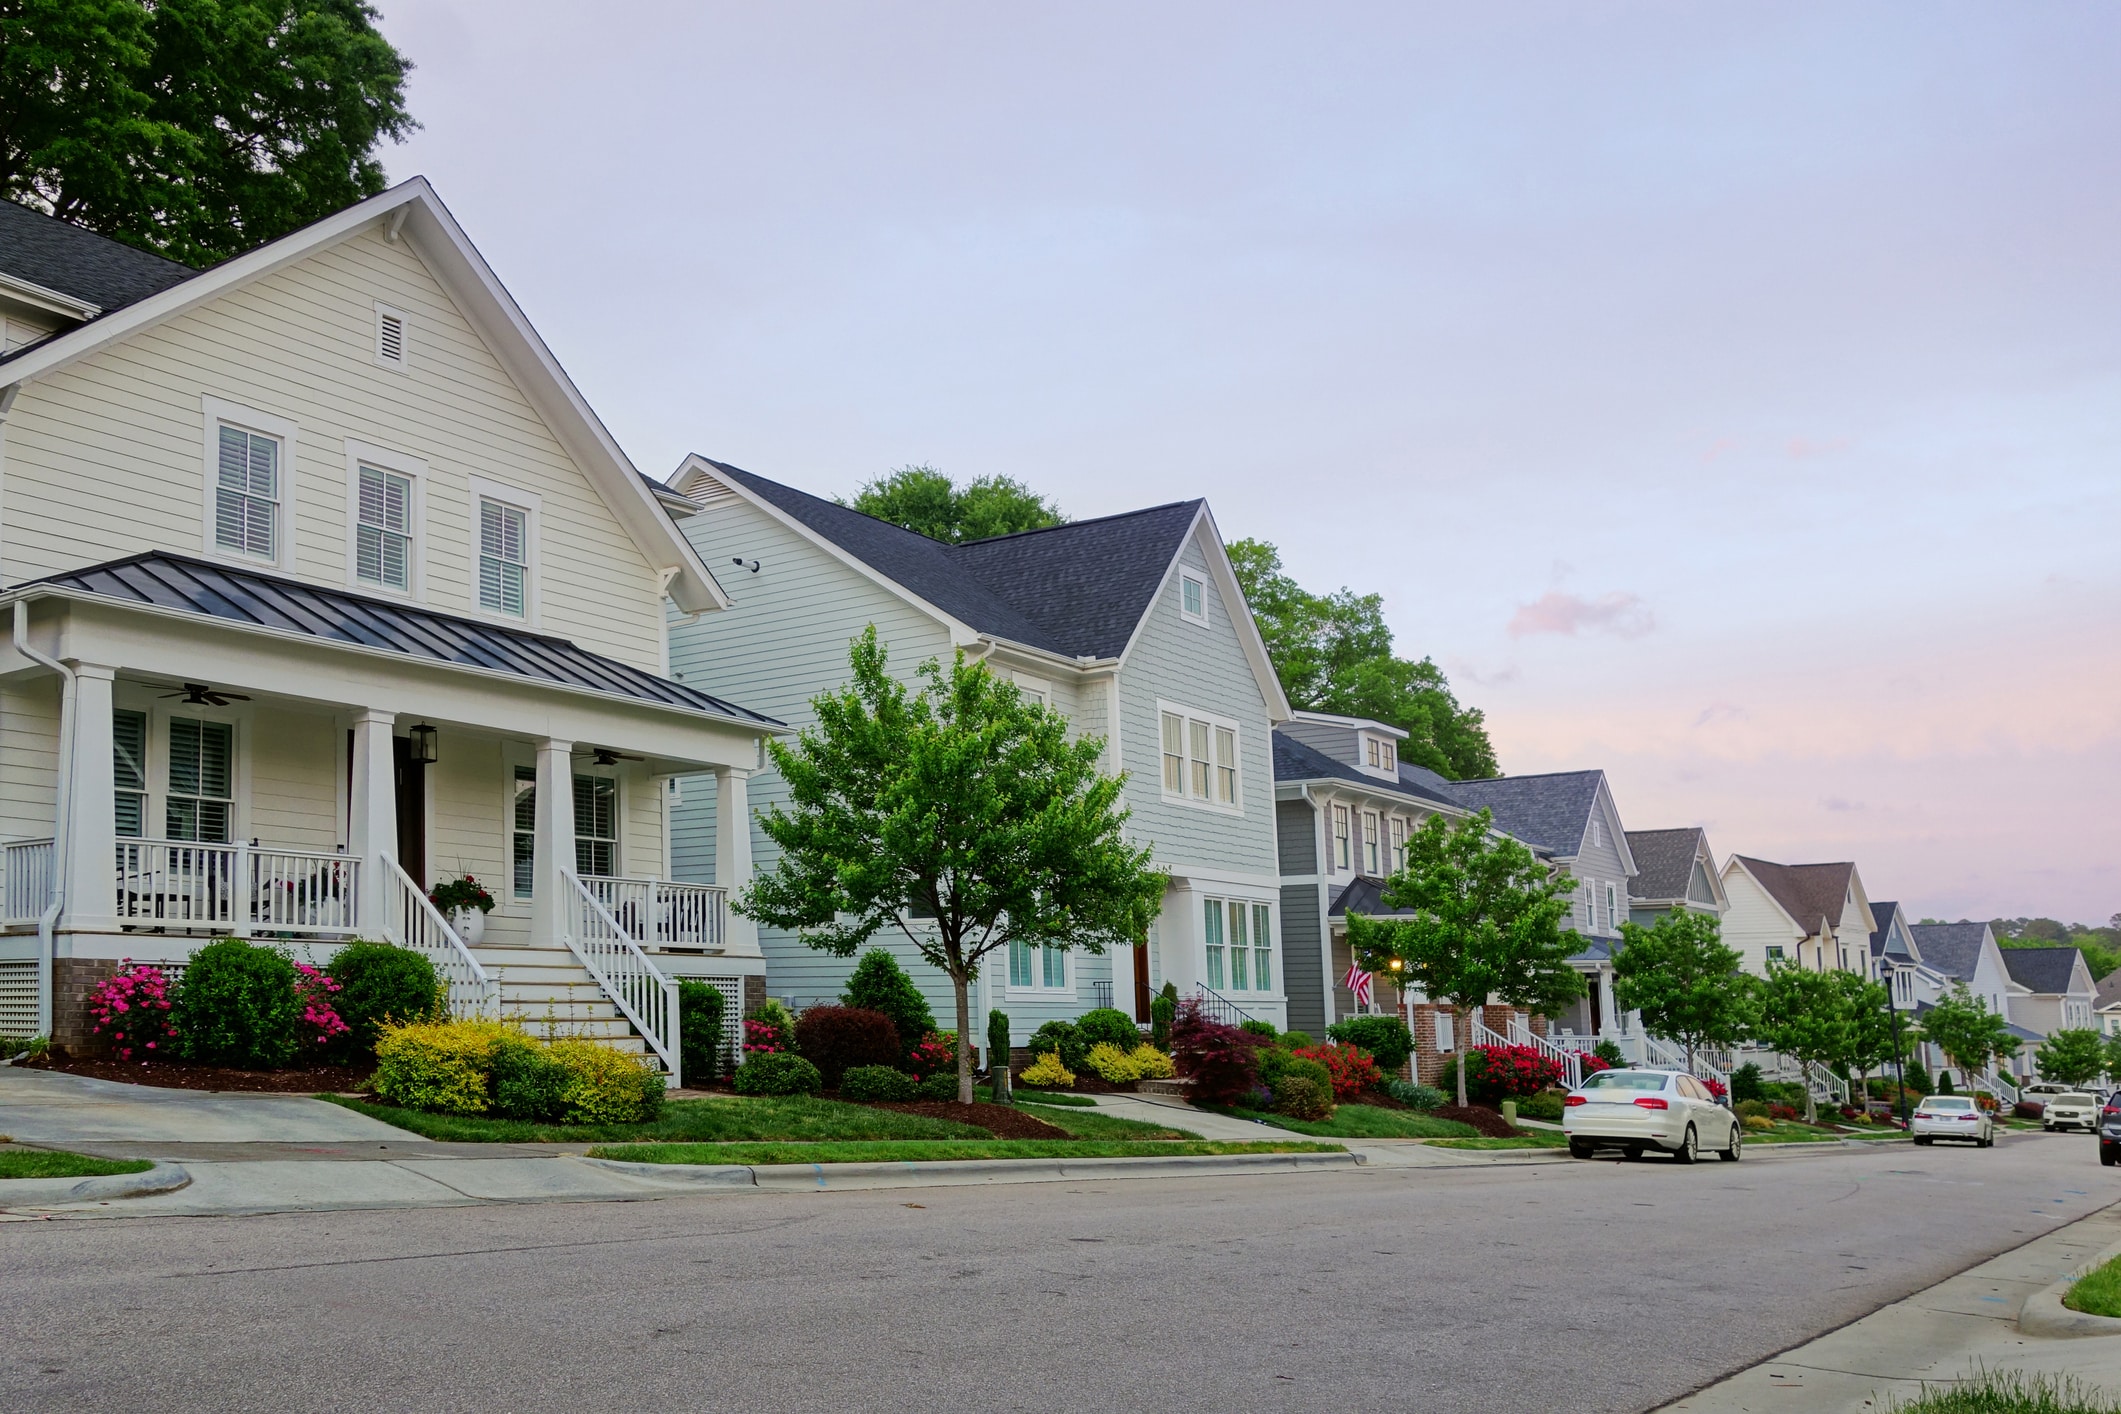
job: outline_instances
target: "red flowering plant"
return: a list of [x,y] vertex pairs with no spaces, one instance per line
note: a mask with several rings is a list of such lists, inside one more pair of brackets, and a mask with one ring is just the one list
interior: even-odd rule
[[1703,1077],[1699,1081],[1719,1104],[1727,1101],[1729,1092],[1727,1085],[1720,1081],[1710,1077]]
[[781,1028],[771,1023],[747,1018],[743,1023],[744,1033],[743,1049],[748,1054],[776,1053],[785,1050]]
[[1581,1073],[1585,1077],[1614,1068],[1608,1061],[1592,1052],[1577,1052]]
[[1486,1045],[1471,1048],[1464,1053],[1468,1097],[1481,1105],[1494,1105],[1505,1099],[1522,1098],[1562,1085],[1563,1075],[1561,1063],[1531,1045]]
[[1234,1026],[1218,1022],[1205,1015],[1196,998],[1180,1002],[1171,1030],[1172,1051],[1176,1074],[1190,1082],[1190,1098],[1197,1102],[1216,1104],[1254,1103],[1260,1088],[1257,1054],[1261,1038]]
[[176,1036],[170,1015],[172,1004],[169,981],[158,965],[133,963],[126,958],[115,974],[92,991],[87,1005],[93,1033],[109,1041],[121,1059],[132,1059],[136,1050],[164,1056],[172,1055]]
[[912,1049],[903,1062],[903,1068],[919,1082],[934,1074],[954,1071],[956,1063],[956,1039],[954,1034],[947,1036],[930,1031]]
[[1297,1049],[1290,1053],[1299,1058],[1316,1060],[1325,1066],[1331,1078],[1333,1097],[1336,1102],[1352,1101],[1366,1090],[1381,1089],[1385,1078],[1371,1054],[1352,1044],[1334,1043]]
[[341,983],[321,970],[299,962],[294,964],[297,975],[293,990],[302,1007],[299,1023],[304,1040],[318,1047],[326,1047],[351,1030],[337,1012],[332,997],[341,990]]

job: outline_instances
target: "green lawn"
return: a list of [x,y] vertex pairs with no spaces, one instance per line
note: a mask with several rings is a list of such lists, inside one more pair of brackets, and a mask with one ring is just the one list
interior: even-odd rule
[[1925,1385],[1923,1395],[1910,1402],[1893,1401],[1888,1407],[1889,1414],[2117,1414],[2121,1407],[2068,1377],[2029,1376],[2017,1371],[1982,1370],[1960,1384],[1931,1388]]
[[1195,1140],[1202,1136],[1188,1130],[1112,1116],[1093,1110],[1052,1106],[1024,1106],[1026,1113],[1062,1129],[1076,1138],[1090,1140]]
[[1888,1140],[1904,1136],[1904,1131],[1888,1128],[1843,1131],[1823,1126],[1810,1126],[1794,1121],[1777,1121],[1771,1130],[1760,1132],[1748,1130],[1745,1135],[1746,1144],[1779,1144],[1836,1141],[1846,1138],[1869,1140]]
[[1444,1120],[1416,1111],[1388,1109],[1371,1105],[1341,1104],[1330,1119],[1320,1121],[1300,1120],[1284,1115],[1239,1108],[1217,1108],[1217,1112],[1270,1124],[1294,1132],[1323,1137],[1371,1139],[1388,1138],[1430,1139],[1472,1137],[1478,1133],[1470,1126],[1456,1121]]
[[658,1141],[697,1142],[768,1141],[848,1141],[974,1139],[991,1142],[988,1131],[954,1122],[811,1097],[721,1097],[667,1102],[661,1119],[645,1124],[570,1125],[533,1123],[483,1116],[436,1115],[338,1096],[320,1095],[322,1099],[436,1140],[463,1142],[604,1142]]
[[2121,1257],[2117,1257],[2092,1270],[2073,1283],[2063,1298],[2065,1307],[2088,1314],[2121,1318]]
[[[1049,1106],[1094,1108],[1097,1102],[1089,1096],[1070,1093],[1031,1090],[1018,1087],[1012,1089],[1012,1096],[1018,1104],[1039,1104]],[[992,1102],[992,1091],[988,1085],[975,1086],[975,1099],[981,1102]]]
[[93,1177],[139,1173],[154,1167],[151,1160],[107,1160],[68,1152],[21,1149],[0,1149],[0,1180],[15,1179]]
[[635,1144],[598,1147],[590,1150],[589,1157],[649,1163],[759,1166],[854,1162],[922,1162],[1030,1158],[1118,1158],[1285,1153],[1344,1153],[1341,1145],[1306,1142],[1256,1142],[1096,1140],[990,1140],[978,1141],[849,1142],[835,1143]]
[[1522,1132],[1518,1137],[1504,1138],[1481,1136],[1469,1138],[1451,1138],[1431,1141],[1431,1147],[1480,1151],[1565,1148],[1567,1141],[1563,1134],[1553,1131],[1531,1130]]

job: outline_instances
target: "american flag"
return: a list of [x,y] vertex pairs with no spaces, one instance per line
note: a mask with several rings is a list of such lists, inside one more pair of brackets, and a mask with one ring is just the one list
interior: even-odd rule
[[1356,965],[1351,966],[1344,980],[1344,986],[1352,992],[1357,1005],[1366,1007],[1371,1004],[1373,995],[1372,975]]

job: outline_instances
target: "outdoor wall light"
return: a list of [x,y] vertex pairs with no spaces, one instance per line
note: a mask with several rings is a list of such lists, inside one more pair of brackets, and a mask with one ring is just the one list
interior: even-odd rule
[[1396,971],[1401,970],[1403,966],[1403,960],[1395,958],[1390,961],[1390,969]]
[[432,724],[420,723],[409,728],[409,760],[425,764],[434,764],[438,759],[438,731]]

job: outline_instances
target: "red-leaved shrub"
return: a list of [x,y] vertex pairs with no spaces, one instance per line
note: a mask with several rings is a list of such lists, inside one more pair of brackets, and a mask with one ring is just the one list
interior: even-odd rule
[[1206,1017],[1196,999],[1187,999],[1179,1005],[1171,1030],[1172,1054],[1177,1075],[1190,1082],[1189,1098],[1199,1103],[1230,1104],[1252,1101],[1260,1087],[1257,1055],[1260,1037]]
[[816,1006],[805,1011],[797,1018],[796,1043],[798,1053],[817,1067],[827,1089],[837,1089],[844,1070],[866,1065],[897,1066],[902,1053],[895,1023],[882,1012],[845,1006]]
[[1291,1054],[1301,1058],[1316,1060],[1325,1066],[1331,1078],[1333,1097],[1337,1103],[1351,1101],[1365,1091],[1380,1088],[1386,1079],[1371,1055],[1355,1045],[1336,1043],[1294,1050]]

